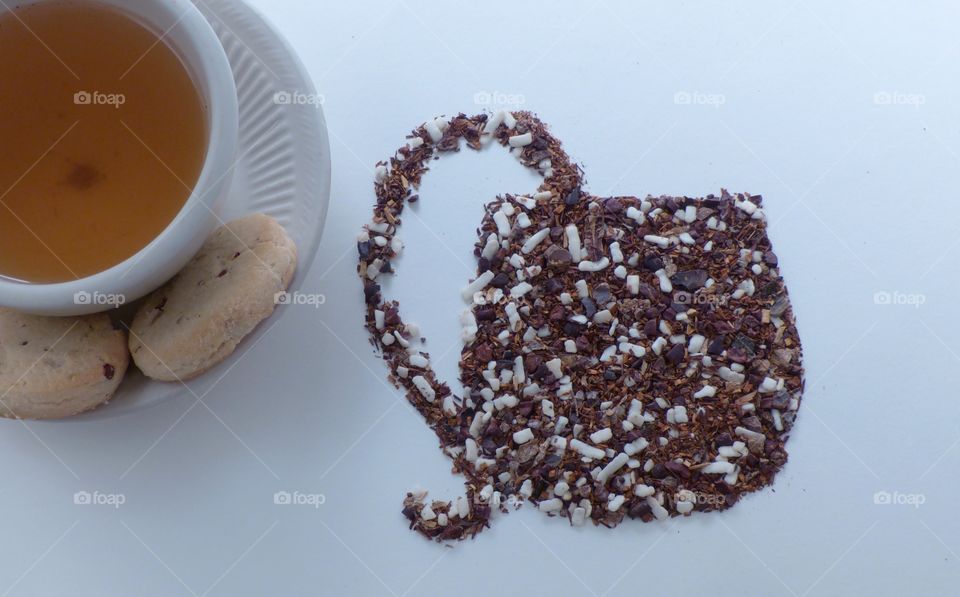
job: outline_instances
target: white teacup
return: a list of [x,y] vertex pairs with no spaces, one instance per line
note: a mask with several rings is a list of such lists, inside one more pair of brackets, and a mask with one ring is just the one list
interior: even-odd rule
[[[97,4],[109,6],[141,23],[164,38],[185,65],[206,108],[207,142],[203,167],[191,194],[178,214],[166,228],[144,248],[126,260],[104,271],[73,281],[46,284],[26,283],[0,278],[0,305],[30,313],[53,315],[77,315],[107,310],[121,303],[136,300],[158,287],[178,272],[196,253],[218,221],[216,214],[230,187],[238,139],[238,109],[236,87],[228,59],[215,32],[197,8],[188,0],[89,0]],[[0,12],[10,10],[10,5],[1,5]],[[44,0],[16,4],[20,6]]]

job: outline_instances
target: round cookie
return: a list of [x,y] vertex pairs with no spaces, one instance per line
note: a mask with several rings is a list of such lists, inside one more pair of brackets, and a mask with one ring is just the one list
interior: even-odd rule
[[164,286],[147,297],[137,311],[130,329],[129,346],[135,363],[146,376],[163,381],[182,381],[203,373],[229,356],[240,341],[274,311],[277,294],[288,288],[297,264],[297,250],[292,240],[274,219],[261,214],[253,214],[233,221],[217,229],[183,270]]
[[0,308],[0,417],[29,419],[53,419],[71,416],[91,409],[109,400],[123,379],[129,363],[125,331],[114,328],[107,314],[98,314],[81,317],[54,317],[30,315]]

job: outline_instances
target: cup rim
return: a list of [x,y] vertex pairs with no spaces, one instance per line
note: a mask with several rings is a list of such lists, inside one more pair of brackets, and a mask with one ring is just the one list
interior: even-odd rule
[[[79,306],[73,296],[80,292],[96,292],[124,296],[128,302],[139,298],[159,286],[182,268],[183,263],[168,265],[147,263],[149,255],[161,261],[185,244],[196,244],[196,250],[210,231],[212,219],[216,219],[216,203],[231,180],[239,133],[238,103],[234,76],[222,44],[209,22],[192,2],[156,0],[82,0],[89,3],[108,6],[135,20],[166,37],[173,26],[181,29],[176,33],[185,43],[171,47],[190,74],[207,114],[206,152],[199,175],[182,207],[164,229],[146,245],[125,260],[97,273],[74,280],[46,283],[21,282],[0,277],[0,305],[27,312],[42,313],[82,314],[109,310],[114,304]],[[172,25],[159,26],[157,12]],[[43,0],[28,0],[17,5],[30,4]],[[16,9],[0,7],[0,13]]]

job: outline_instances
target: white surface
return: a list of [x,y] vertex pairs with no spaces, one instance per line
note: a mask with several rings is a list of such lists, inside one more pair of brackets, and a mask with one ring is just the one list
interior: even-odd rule
[[[231,159],[232,184],[218,213],[217,225],[251,213],[265,213],[278,220],[299,249],[297,270],[287,292],[292,296],[299,292],[316,255],[329,202],[330,182],[330,148],[318,94],[303,65],[283,37],[250,5],[230,0],[206,0],[200,7],[224,47],[237,87],[239,122],[239,139],[235,162]],[[148,408],[172,397],[201,396],[242,359],[243,351],[238,351],[204,375],[183,384],[155,382],[133,369],[109,403],[74,420],[106,418]],[[246,339],[248,345],[256,345],[291,309],[281,307]]]
[[[333,152],[333,199],[320,255],[302,290],[326,293],[326,305],[289,314],[195,408],[189,398],[108,422],[48,425],[4,424],[0,585],[11,595],[208,595],[523,595],[682,594],[741,595],[950,594],[960,579],[960,521],[955,513],[958,441],[956,277],[960,90],[955,73],[960,10],[952,3],[759,2],[731,10],[712,3],[607,3],[307,2],[257,0],[300,53],[324,96]],[[417,483],[447,497],[460,488],[430,433],[384,384],[384,369],[366,343],[353,241],[373,202],[370,167],[392,151],[411,127],[440,111],[476,111],[475,92],[521,93],[583,164],[593,192],[704,194],[725,187],[763,194],[805,344],[809,386],[789,448],[791,459],[773,490],[751,497],[728,512],[659,524],[626,524],[614,530],[572,528],[531,511],[501,517],[483,537],[451,549],[428,543],[406,530],[398,510],[403,491]],[[417,213],[465,261],[482,202],[498,191],[520,190],[527,179],[499,152],[471,161],[465,153],[437,166]],[[466,270],[433,236],[407,222],[408,251],[398,291],[422,324],[437,353],[452,342]],[[123,493],[127,502],[119,508],[73,505],[77,490]],[[271,496],[278,490],[325,494],[323,506],[274,506]],[[873,504],[877,490],[924,494],[921,507]],[[878,290],[923,294],[922,307],[875,305]],[[721,106],[675,104],[676,92],[723,95]],[[921,106],[875,104],[877,92],[923,95]]]

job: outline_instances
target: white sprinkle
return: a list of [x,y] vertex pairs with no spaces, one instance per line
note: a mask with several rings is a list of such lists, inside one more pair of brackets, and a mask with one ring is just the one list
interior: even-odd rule
[[669,517],[669,513],[652,495],[646,498],[647,503],[651,510],[657,520],[665,520]]
[[543,415],[552,418],[555,416],[554,405],[550,400],[543,399],[541,403],[541,408]]
[[592,318],[594,323],[601,325],[611,322],[614,319],[610,311],[606,309],[596,312]]
[[718,373],[721,378],[725,381],[736,384],[742,384],[745,380],[745,375],[734,371],[727,367],[724,366],[719,368]]
[[579,280],[575,283],[575,287],[578,293],[578,295],[581,299],[589,297],[589,288],[585,280]]
[[510,394],[506,394],[499,397],[494,400],[494,405],[498,410],[502,410],[506,408],[513,408],[519,404],[519,399],[514,395]]
[[610,244],[610,248],[611,258],[614,263],[619,263],[624,260],[624,256],[620,247],[619,242],[614,242]]
[[784,429],[782,422],[781,412],[777,409],[771,409],[770,413],[773,420],[775,429],[778,431],[782,432]]
[[483,130],[483,135],[492,135],[503,122],[504,120],[505,112],[501,110],[490,116],[485,123]]
[[528,210],[533,210],[536,206],[536,199],[526,196],[516,196],[515,200]]
[[613,512],[618,511],[621,506],[625,503],[625,497],[622,495],[617,495],[612,497],[608,503],[607,506],[608,511]]
[[694,334],[690,339],[688,347],[688,352],[691,354],[699,354],[704,346],[706,340],[704,336],[699,334]]
[[701,473],[708,474],[727,474],[734,471],[734,466],[732,463],[724,461],[716,461],[708,464],[700,470]]
[[644,235],[644,241],[655,244],[661,248],[665,249],[669,247],[669,239],[661,236],[653,235]]
[[375,328],[379,330],[384,329],[385,325],[385,312],[381,310],[375,310],[374,314],[375,316]]
[[575,340],[566,340],[564,343],[565,352],[573,354],[573,353],[577,353],[577,348]]
[[460,319],[462,327],[461,336],[466,345],[470,345],[476,340],[476,336],[479,330],[475,317],[472,310],[468,309],[462,312]]
[[538,202],[548,201],[552,196],[552,192],[548,191],[541,191],[543,192],[538,192],[533,195],[533,199]]
[[520,283],[511,288],[510,294],[512,298],[519,298],[523,296],[533,289],[532,285],[526,282],[520,282]]
[[525,254],[530,254],[550,233],[550,228],[543,228],[528,238],[522,246],[520,251]]
[[568,423],[568,418],[564,416],[560,416],[557,420],[555,427],[555,433],[562,433]]
[[430,403],[434,402],[436,396],[435,391],[423,375],[417,375],[412,378],[412,381],[423,397]]
[[631,354],[635,357],[640,358],[645,356],[646,352],[645,348],[639,345],[634,344],[629,342],[619,342],[618,347],[619,351],[625,354]]
[[[656,492],[655,488],[642,484],[638,484],[634,486],[634,494],[638,497],[648,497],[653,496]],[[648,472],[653,469],[654,464],[652,459],[648,459],[644,467],[644,471]]]
[[604,458],[606,454],[604,450],[591,446],[577,439],[574,439],[569,442],[569,446],[574,450],[581,454],[582,456],[596,460],[599,460]]
[[509,146],[515,148],[524,147],[532,143],[533,139],[532,134],[529,132],[523,134],[512,136],[508,139]]
[[503,122],[507,129],[512,129],[516,126],[517,122],[515,118],[511,112],[505,110]]
[[626,287],[632,295],[636,295],[639,293],[640,285],[640,280],[639,275],[628,275],[626,279]]
[[419,368],[425,368],[430,364],[427,358],[420,354],[415,354],[409,356],[409,362],[411,366]]
[[440,141],[443,137],[443,133],[440,128],[435,121],[428,121],[424,126],[432,142],[436,143]]
[[697,210],[696,206],[692,205],[687,205],[685,209],[684,217],[684,221],[689,224],[695,222],[697,217]]
[[384,345],[388,346],[392,345],[395,341],[395,337],[391,333],[387,332],[382,336],[381,341]]
[[674,418],[675,422],[681,424],[689,422],[687,410],[685,406],[676,406],[673,408]]
[[650,443],[644,438],[642,437],[624,446],[624,452],[630,456],[634,455],[644,450]]
[[554,358],[544,363],[552,375],[558,379],[563,377],[562,368],[562,361],[558,358]]
[[568,244],[568,249],[574,263],[578,263],[582,260],[581,249],[581,242],[579,232],[577,226],[573,224],[569,224],[565,229],[565,232]]
[[610,428],[603,428],[591,434],[590,438],[593,443],[598,444],[603,443],[610,440],[613,436],[612,432]]
[[683,514],[688,514],[693,510],[694,506],[693,502],[685,501],[681,501],[676,503],[676,509],[678,513]]
[[522,321],[519,315],[516,304],[511,302],[506,305],[505,310],[508,317],[509,326],[512,331],[518,330]]
[[666,273],[665,269],[661,269],[654,273],[658,277],[661,291],[665,293],[670,293],[673,289],[672,284],[669,278]]
[[481,254],[485,259],[490,259],[495,256],[500,249],[500,240],[496,234],[488,234],[485,245]]
[[609,266],[609,260],[606,256],[595,262],[585,261],[581,261],[578,266],[580,271],[593,272],[601,271]]
[[603,352],[599,358],[599,361],[604,362],[610,362],[617,352],[617,345],[609,345]]
[[526,213],[520,213],[517,218],[517,225],[521,228],[525,229],[532,225],[532,223],[529,217]]
[[584,526],[586,519],[586,510],[581,507],[576,507],[573,511],[571,517],[571,524],[574,526]]
[[760,386],[758,390],[762,393],[771,393],[776,391],[778,385],[777,381],[769,377],[765,377]]
[[416,136],[407,141],[408,146],[413,149],[417,148],[423,145],[424,141],[422,137]]
[[541,512],[548,513],[557,512],[561,510],[563,505],[563,501],[559,498],[553,498],[551,499],[545,500],[538,503],[538,508]]
[[464,301],[471,302],[475,293],[480,291],[487,287],[494,277],[494,273],[489,270],[481,274],[472,282],[463,289],[461,294]]
[[509,237],[511,233],[511,227],[507,215],[501,210],[497,210],[493,215],[493,219],[498,231],[500,237],[503,238]]
[[695,240],[689,233],[685,232],[679,235],[679,239],[683,244],[690,245],[695,245]]
[[609,478],[623,467],[629,459],[628,455],[624,453],[620,453],[610,462],[604,467],[598,475],[597,479],[601,484],[605,484]]
[[516,385],[519,385],[524,383],[526,379],[525,373],[524,362],[523,357],[517,356],[514,361],[513,378]]
[[461,519],[465,519],[469,516],[470,510],[470,502],[466,498],[462,497],[458,497],[455,502],[457,514]]
[[757,210],[758,206],[749,200],[744,200],[739,202],[736,202],[736,206],[743,211],[749,215],[753,215]]
[[614,273],[618,278],[622,279],[626,278],[628,274],[628,270],[621,264],[614,269]]
[[512,434],[514,442],[521,445],[526,443],[534,439],[533,431],[529,428],[525,428]]
[[379,183],[384,181],[388,175],[388,171],[386,166],[381,164],[376,167],[375,172],[375,181]]
[[664,349],[669,342],[663,337],[659,337],[652,343],[651,347],[655,354],[659,355],[662,353],[663,347]]
[[381,259],[377,258],[367,267],[367,277],[372,280],[376,278],[379,274],[383,263]]
[[692,396],[696,399],[711,397],[715,396],[716,392],[716,388],[711,385],[706,385]]

